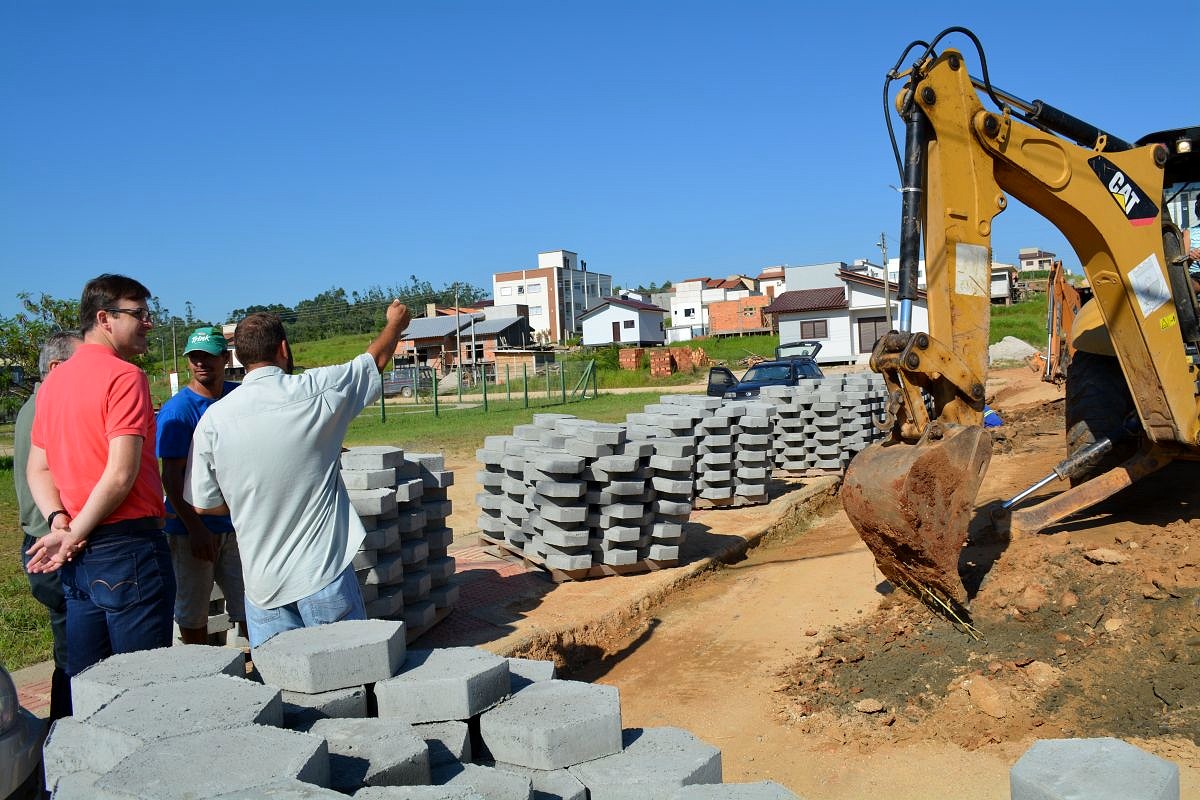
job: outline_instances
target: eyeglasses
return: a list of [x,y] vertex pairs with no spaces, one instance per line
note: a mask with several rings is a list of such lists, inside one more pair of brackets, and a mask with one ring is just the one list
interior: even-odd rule
[[110,313],[117,314],[128,314],[134,317],[143,323],[152,321],[152,315],[150,310],[146,307],[124,308],[115,307],[113,308],[105,308],[104,310]]

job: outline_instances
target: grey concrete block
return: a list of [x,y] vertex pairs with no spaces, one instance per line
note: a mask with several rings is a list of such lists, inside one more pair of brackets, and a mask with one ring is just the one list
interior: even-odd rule
[[399,528],[395,522],[389,522],[379,527],[367,530],[362,546],[362,550],[379,550],[394,544],[399,538]]
[[51,800],[143,800],[137,796],[118,790],[104,790],[96,787],[95,783],[103,775],[91,772],[82,771],[65,775],[52,786]]
[[749,783],[694,784],[682,787],[669,795],[666,800],[803,800],[785,787],[773,781],[762,781]]
[[571,767],[570,772],[588,788],[590,800],[643,800],[647,797],[664,797],[672,791],[686,785],[720,783],[722,779],[721,754],[718,749],[701,741],[685,730],[671,727],[628,729],[622,735],[624,749],[617,753]]
[[567,555],[559,553],[546,554],[545,561],[545,566],[550,569],[554,569],[568,571],[586,569],[590,568],[592,561],[590,555]]
[[554,679],[556,675],[556,666],[554,661],[510,657],[507,659],[509,667],[511,692],[515,693],[521,689],[533,683],[548,680]]
[[443,556],[441,557],[432,557],[427,561],[426,570],[431,574],[431,580],[434,586],[440,585],[451,578],[455,573],[456,565],[455,558],[451,556]]
[[403,449],[389,446],[360,446],[350,448],[341,454],[341,467],[345,470],[378,470],[399,467],[404,458]]
[[397,486],[395,492],[395,498],[398,503],[405,503],[412,502],[423,496],[424,490],[424,486],[423,481],[419,478],[401,481]]
[[432,586],[430,574],[424,569],[405,573],[401,586],[403,599],[405,606],[417,603],[428,598]]
[[540,769],[558,769],[619,752],[621,748],[620,710],[619,695],[615,687],[573,681],[547,680],[533,683],[480,717],[480,735],[490,752],[499,761]]
[[135,737],[145,742],[170,736],[233,726],[255,724],[279,726],[283,723],[282,701],[277,688],[226,675],[217,675],[130,688],[88,717],[87,722]]
[[339,792],[294,779],[286,779],[263,785],[219,795],[212,800],[345,800],[346,795]]
[[430,766],[434,767],[453,762],[468,762],[472,760],[469,725],[461,721],[443,721],[445,722],[423,723],[412,726],[417,735],[423,739],[428,747]]
[[404,623],[407,629],[415,631],[421,631],[435,622],[437,609],[433,601],[425,600],[405,606],[403,610]]
[[414,565],[427,559],[429,555],[429,544],[423,539],[414,539],[402,542],[400,552],[401,561],[405,566],[405,576],[406,580],[408,576],[408,565]]
[[364,718],[368,716],[368,695],[365,685],[311,694],[302,692],[282,691],[281,698],[283,706],[284,726],[294,730],[306,728],[319,719],[332,718]]
[[[141,797],[153,797],[157,800],[191,800],[198,797],[211,797],[241,789],[249,789],[289,777],[326,788],[329,782],[329,757],[325,741],[318,737],[267,726],[254,725],[182,735],[151,742],[125,758],[113,769],[96,781],[97,789],[123,791]],[[196,753],[204,753],[204,758],[195,758]]]
[[460,587],[456,584],[445,584],[438,586],[433,586],[430,590],[428,597],[428,601],[432,603],[437,610],[453,607],[458,604],[460,593]]
[[593,559],[602,564],[612,566],[627,566],[635,564],[640,560],[638,549],[602,548],[601,554]]
[[364,575],[360,583],[383,585],[390,585],[401,579],[403,575],[403,562],[399,553],[393,553],[389,555],[383,555],[378,558],[376,564],[368,570],[364,570]]
[[365,490],[349,490],[348,495],[356,513],[360,515],[381,515],[396,508],[396,501],[395,490],[391,488],[381,488]]
[[117,730],[82,721],[72,717],[65,717],[54,722],[43,748],[44,775],[47,787],[53,787],[66,776],[78,773],[105,774],[144,743],[142,738]]
[[541,770],[500,762],[494,764],[496,769],[515,773],[529,778],[532,785],[534,800],[587,800],[586,788],[565,769],[553,770]]
[[1080,797],[1089,800],[1177,800],[1180,796],[1179,766],[1118,739],[1106,737],[1090,739],[1063,739],[1041,740],[1034,743],[1010,770],[1010,788],[1012,800],[1073,800]]
[[367,470],[341,470],[341,477],[344,484],[348,490],[368,490],[394,486],[396,482],[396,472],[394,468],[389,469]]
[[378,619],[389,620],[399,615],[403,609],[403,596],[402,591],[390,586],[385,587],[385,591],[379,593],[374,600],[365,603],[365,610],[368,618],[374,620]]
[[380,718],[393,717],[413,723],[465,720],[490,708],[508,695],[510,681],[507,661],[479,648],[453,647],[434,650],[414,650],[409,653],[400,672],[394,677],[377,683],[375,689]]
[[255,664],[266,683],[286,690],[310,693],[329,691],[384,680],[395,674],[405,659],[405,631],[401,623],[378,620],[348,620],[325,625],[288,631],[272,638],[254,650],[252,656]]
[[609,445],[587,442],[577,438],[570,438],[565,443],[564,450],[569,454],[592,459],[606,455],[612,455],[615,451],[613,445]]
[[379,787],[367,787],[356,792],[353,796],[356,800],[485,800],[482,796],[469,786],[465,785],[447,786],[438,786]]
[[347,791],[354,791],[366,785],[421,785],[430,783],[430,768],[429,751],[424,739],[408,723],[392,719],[324,719],[315,723],[309,732],[326,740],[329,752],[331,788]]
[[626,431],[622,426],[614,424],[596,423],[589,426],[583,426],[578,429],[577,436],[581,441],[596,444],[615,446],[623,444],[626,440],[627,435]]
[[587,489],[587,485],[584,481],[574,480],[570,481],[538,480],[534,485],[537,492],[542,496],[556,499],[563,498],[569,499],[582,497]]
[[433,778],[435,782],[446,786],[470,788],[486,800],[533,800],[531,780],[527,777],[489,767],[472,764],[448,764],[437,767],[433,772]]
[[650,560],[655,561],[678,561],[680,550],[679,546],[655,543],[649,545],[646,557]]
[[223,674],[235,677],[245,677],[245,658],[241,653],[227,648],[200,645],[185,647],[167,647],[113,655],[78,674],[71,681],[72,705],[76,718],[86,717],[114,698],[124,689],[158,683]]
[[[422,530],[425,526],[427,522],[427,515],[424,508],[405,508],[400,511],[395,523],[397,528],[401,535],[412,533]],[[497,496],[496,502],[499,506],[499,499]]]

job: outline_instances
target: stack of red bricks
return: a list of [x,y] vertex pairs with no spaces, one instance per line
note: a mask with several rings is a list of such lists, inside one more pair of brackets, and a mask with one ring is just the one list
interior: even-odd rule
[[621,369],[631,370],[635,370],[639,368],[644,348],[624,348],[619,351],[619,365]]
[[666,347],[653,350],[650,354],[650,374],[654,377],[668,377],[674,372],[674,365],[670,351]]
[[697,348],[691,351],[693,358],[695,368],[701,369],[711,366],[711,362],[703,348]]
[[670,350],[676,370],[682,372],[692,372],[695,368],[693,351],[685,347],[680,348],[673,348]]

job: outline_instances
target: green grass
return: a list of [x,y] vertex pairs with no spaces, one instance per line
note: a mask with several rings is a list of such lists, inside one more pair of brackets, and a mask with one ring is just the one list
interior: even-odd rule
[[1044,295],[1035,295],[1029,299],[1010,306],[992,306],[989,344],[993,344],[1008,336],[1013,336],[1039,349],[1045,347],[1046,331],[1046,299]]
[[626,414],[641,410],[646,405],[657,401],[659,395],[651,390],[643,393],[613,394],[561,404],[558,400],[548,401],[544,395],[530,397],[530,408],[524,408],[522,400],[489,399],[489,411],[484,413],[482,407],[464,408],[442,408],[438,417],[433,414],[430,406],[424,405],[415,408],[388,406],[386,420],[382,421],[378,404],[368,408],[350,425],[345,441],[346,445],[390,444],[418,452],[444,452],[451,457],[468,458],[481,446],[485,436],[510,434],[515,426],[529,423],[535,413],[562,413],[602,422],[623,421]]
[[48,659],[51,653],[52,640],[48,615],[44,607],[33,598],[21,565],[20,551],[23,537],[20,528],[13,478],[11,457],[4,457],[0,462],[0,660],[11,671]]
[[672,347],[687,347],[703,349],[711,361],[733,364],[751,355],[755,355],[765,358],[774,358],[776,345],[780,344],[778,335],[757,335],[740,337],[708,338],[697,339],[687,342],[673,344]]
[[293,350],[293,359],[297,367],[308,368],[346,362],[365,352],[374,337],[366,334],[347,334],[316,341],[299,342],[295,344]]

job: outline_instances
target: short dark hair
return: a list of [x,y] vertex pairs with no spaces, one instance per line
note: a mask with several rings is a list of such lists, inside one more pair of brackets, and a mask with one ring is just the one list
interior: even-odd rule
[[72,355],[76,346],[81,342],[81,335],[76,331],[59,331],[50,335],[40,348],[39,359],[39,371],[42,378],[46,377],[50,370],[50,364],[54,361],[64,361]]
[[116,302],[121,299],[139,301],[147,300],[151,296],[149,290],[137,280],[121,275],[105,273],[92,279],[85,285],[80,302],[80,312],[81,333],[85,334],[95,326],[97,313],[103,309],[113,307]]
[[271,362],[275,359],[280,344],[286,340],[286,333],[280,319],[277,315],[265,312],[257,312],[248,316],[237,324],[234,334],[234,345],[237,358],[243,365]]

